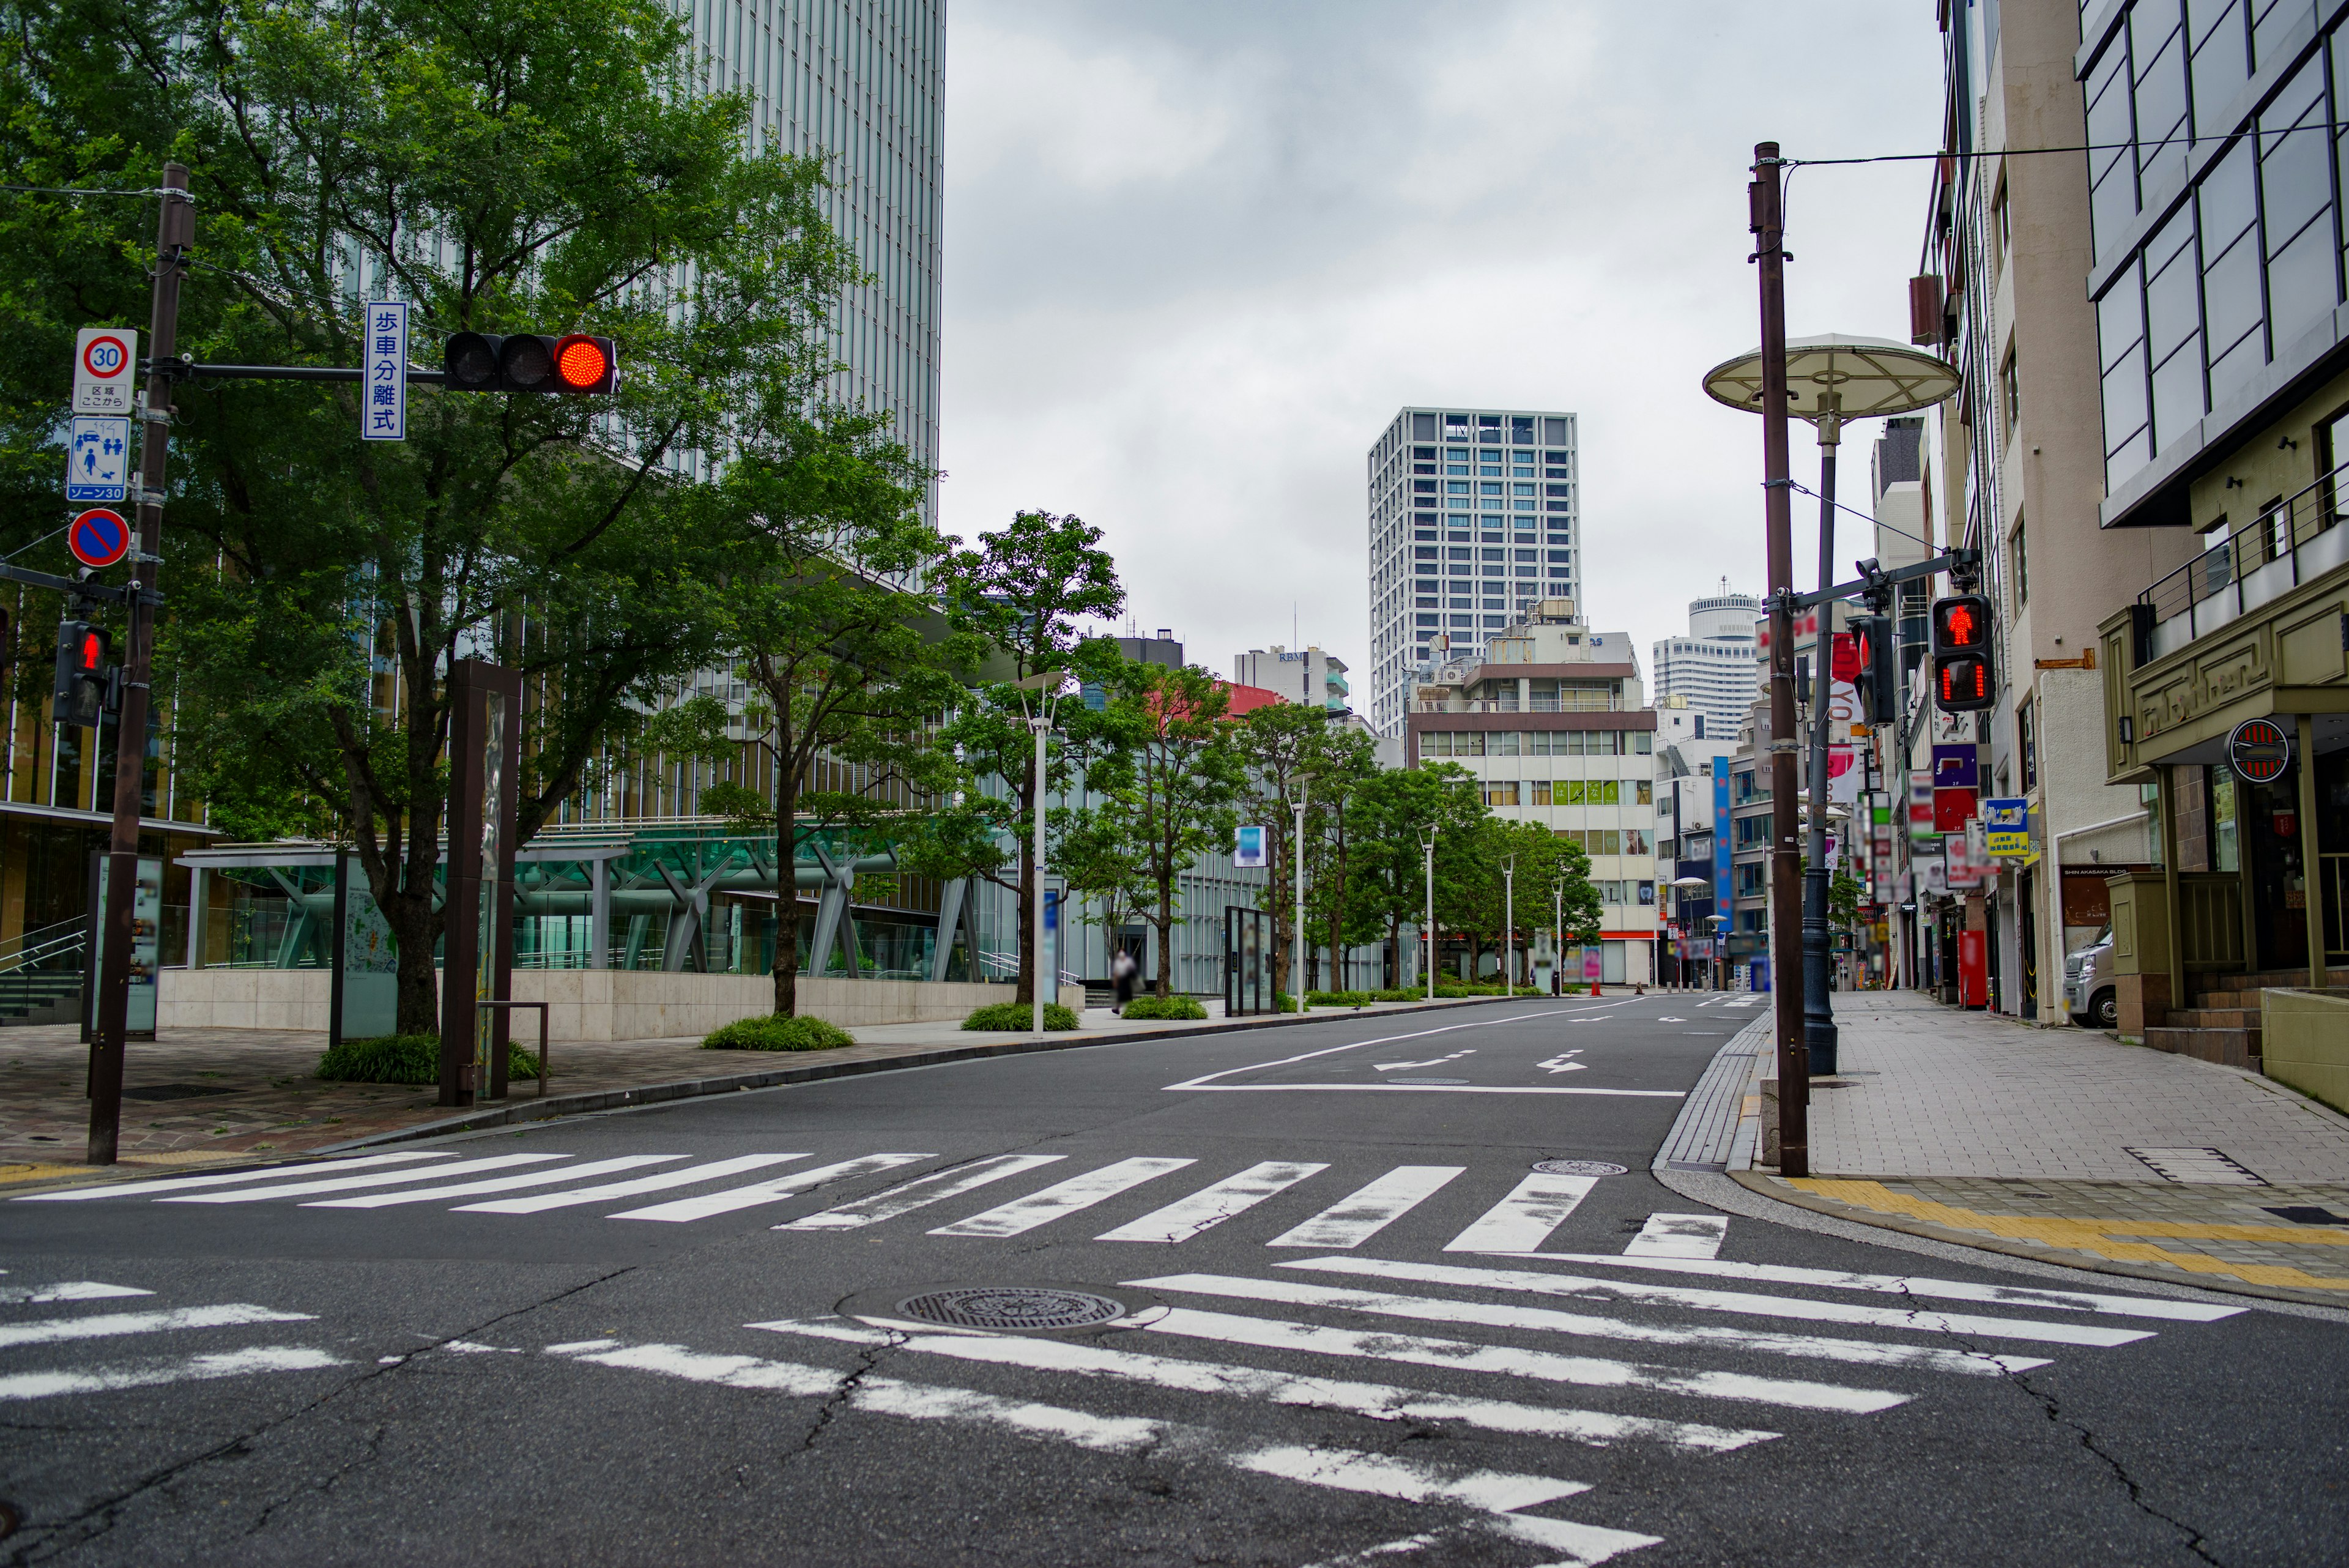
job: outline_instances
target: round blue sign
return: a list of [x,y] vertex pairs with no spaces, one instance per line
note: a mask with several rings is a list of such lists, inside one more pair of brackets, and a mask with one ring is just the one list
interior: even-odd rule
[[128,553],[131,536],[129,525],[120,514],[106,508],[93,508],[78,515],[68,530],[68,547],[75,557],[84,565],[94,568],[114,565]]

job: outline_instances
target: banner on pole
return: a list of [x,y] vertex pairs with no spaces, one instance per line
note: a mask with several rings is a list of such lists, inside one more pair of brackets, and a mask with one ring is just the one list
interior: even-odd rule
[[362,358],[361,438],[373,441],[404,441],[409,331],[409,305],[403,301],[371,301],[367,305]]

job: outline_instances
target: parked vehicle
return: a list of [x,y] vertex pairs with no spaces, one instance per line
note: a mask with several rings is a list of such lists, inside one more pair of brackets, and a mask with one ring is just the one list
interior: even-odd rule
[[2111,927],[2107,925],[2090,944],[2070,954],[2065,961],[2065,982],[2068,1011],[2074,1022],[2086,1028],[2111,1029],[2117,1025],[2117,1001]]

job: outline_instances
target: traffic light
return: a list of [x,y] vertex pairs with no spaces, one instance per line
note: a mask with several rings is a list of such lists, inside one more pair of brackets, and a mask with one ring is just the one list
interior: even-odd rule
[[497,335],[464,332],[450,336],[444,346],[445,389],[455,391],[559,393],[605,396],[617,389],[617,357],[614,339],[577,333],[560,337],[538,335]]
[[1884,616],[1852,617],[1848,628],[1859,649],[1860,666],[1857,687],[1863,718],[1871,727],[1890,724],[1900,719],[1903,704],[1898,649],[1893,620]]
[[1984,711],[1995,705],[1996,689],[1990,643],[1991,603],[1985,595],[1965,594],[1940,598],[1932,605],[1930,657],[1934,703],[1940,711],[1953,713]]
[[110,633],[90,623],[67,618],[59,624],[53,693],[56,720],[60,722],[84,727],[97,725],[102,713],[109,710],[113,670],[108,662],[111,646]]

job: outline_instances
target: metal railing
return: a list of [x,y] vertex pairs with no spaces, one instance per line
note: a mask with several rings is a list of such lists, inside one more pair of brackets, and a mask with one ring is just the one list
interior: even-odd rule
[[83,917],[76,917],[26,932],[0,946],[0,974],[30,969],[79,969],[88,932]]
[[2201,555],[2169,573],[2136,597],[2142,614],[2137,661],[2143,663],[2177,649],[2324,572],[2349,562],[2349,531],[2339,526],[2349,511],[2349,463],[2344,463],[2293,495],[2263,510],[2247,525],[2235,529]]
[[2184,967],[2189,971],[2235,971],[2246,968],[2241,898],[2241,877],[2235,872],[2196,872],[2178,875],[2178,931]]

